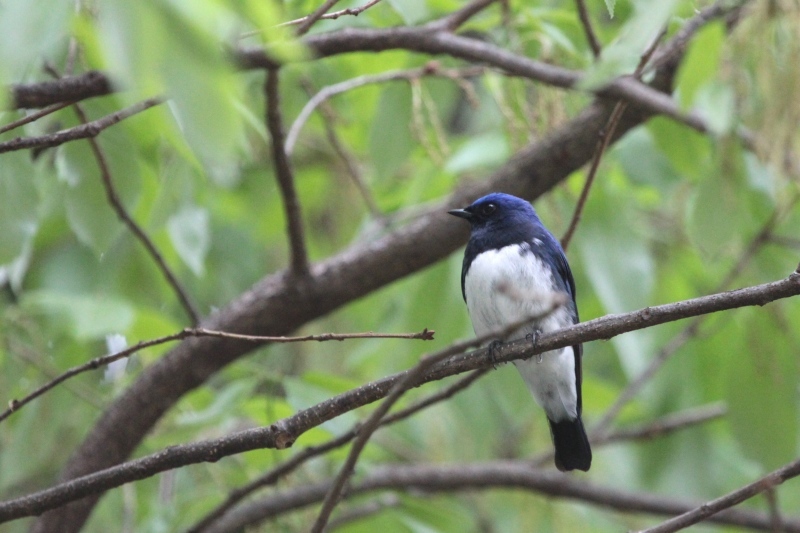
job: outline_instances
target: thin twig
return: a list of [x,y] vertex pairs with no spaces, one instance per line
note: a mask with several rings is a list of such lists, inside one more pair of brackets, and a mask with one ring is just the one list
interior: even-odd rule
[[609,145],[618,124],[627,106],[625,102],[619,101],[615,106],[606,125],[604,132],[601,133],[601,137],[598,142],[584,186],[582,190],[568,228],[561,240],[561,246],[566,252],[581,219],[583,210],[587,200],[603,155]]
[[21,399],[13,399],[8,402],[9,408],[0,414],[0,423],[23,406],[61,383],[74,376],[87,371],[96,369],[132,355],[145,348],[180,340],[190,337],[212,337],[260,343],[287,343],[317,341],[341,341],[349,339],[385,338],[406,339],[433,340],[435,332],[426,328],[417,333],[375,333],[371,332],[357,333],[327,333],[294,337],[278,336],[260,336],[244,335],[201,328],[186,328],[180,332],[141,342],[115,353],[96,358],[70,369]]
[[274,167],[278,183],[280,188],[287,221],[287,226],[291,255],[291,270],[294,275],[305,276],[309,273],[308,259],[306,250],[303,225],[299,202],[294,184],[294,178],[285,147],[282,117],[280,110],[279,93],[279,78],[278,69],[268,69],[264,91],[266,100],[266,122],[271,138],[271,143]]
[[[189,529],[186,533],[200,533],[230,510],[242,500],[257,490],[275,483],[311,459],[341,447],[353,440],[358,434],[361,424],[357,423],[354,427],[347,432],[322,444],[306,448],[299,453],[248,484],[238,488],[229,494],[226,500]],[[387,426],[403,420],[416,413],[434,404],[450,398],[459,392],[465,389],[481,376],[488,372],[488,368],[476,370],[447,387],[405,408],[382,419],[379,427]]]
[[163,99],[157,97],[140,102],[129,107],[96,120],[71,128],[43,136],[24,138],[19,137],[6,142],[0,143],[0,153],[32,148],[41,148],[57,146],[67,142],[79,139],[92,138],[96,136],[105,129],[129,117],[162,103]]
[[[384,214],[380,209],[372,193],[366,184],[360,171],[358,162],[354,156],[350,153],[340,140],[334,127],[335,114],[328,101],[322,101],[319,106],[319,111],[322,116],[327,138],[330,145],[343,162],[348,174],[362,197],[371,215],[376,219],[381,220],[385,218]],[[314,90],[309,80],[303,80],[303,85],[310,98],[313,96]]]
[[602,46],[599,41],[593,28],[585,2],[585,0],[576,0],[576,5],[580,20],[582,24],[587,41],[595,58],[599,58],[602,51]]
[[499,328],[468,342],[458,343],[443,349],[436,353],[423,357],[417,365],[406,373],[404,377],[396,382],[389,393],[381,404],[367,419],[359,430],[358,435],[352,445],[347,458],[333,482],[311,531],[315,533],[322,533],[328,521],[333,510],[338,503],[346,484],[350,478],[360,455],[375,430],[379,427],[382,418],[409,388],[414,387],[425,372],[434,365],[453,355],[463,351],[469,346],[479,345],[490,340],[501,338],[529,323],[544,318],[565,304],[567,299],[558,292],[559,297],[553,297],[548,307],[535,315],[527,317],[510,325]]
[[[693,408],[663,416],[646,424],[629,427],[619,428],[610,433],[592,436],[590,440],[593,448],[602,446],[612,443],[624,441],[650,440],[717,419],[727,415],[727,407],[722,404],[711,404],[704,406]],[[534,467],[541,467],[553,460],[553,450],[533,456],[529,461]]]
[[[178,297],[180,302],[193,325],[197,325],[200,320],[200,315],[188,294],[172,271],[155,245],[146,233],[133,219],[127,211],[120,198],[113,181],[108,163],[104,153],[94,136],[89,136],[88,140],[98,165],[108,201],[120,220],[126,225],[131,232],[141,243],[155,262],[164,277]],[[74,107],[76,113],[85,126],[89,124],[88,118],[80,105],[76,103]]]
[[486,67],[480,66],[473,66],[456,69],[450,69],[442,68],[438,62],[433,61],[422,67],[405,70],[387,72],[375,75],[365,75],[354,78],[332,85],[323,88],[307,102],[291,126],[286,137],[286,153],[292,155],[300,132],[316,107],[333,96],[367,85],[399,80],[409,81],[427,76],[445,77],[452,80],[480,75],[486,71]]
[[74,102],[64,102],[62,103],[54,104],[34,113],[25,116],[0,128],[0,134],[5,133],[19,127],[32,122],[66,107],[70,106]]
[[328,10],[336,4],[340,0],[326,0],[319,8],[305,18],[305,19],[296,30],[296,35],[299,37],[305,34]]
[[[584,186],[582,190],[569,226],[561,241],[562,248],[566,251],[581,219],[582,214],[602,158],[611,141],[621,118],[628,105],[626,101],[621,100],[616,103],[598,142]],[[639,79],[646,66],[666,32],[666,28],[663,28],[641,56],[633,75],[634,79]],[[578,0],[579,5],[583,4],[583,0]],[[587,26],[587,32],[592,30]]]
[[641,531],[641,533],[670,533],[681,530],[703,521],[715,514],[734,506],[765,491],[771,490],[787,480],[800,475],[800,459],[799,459],[776,470],[756,481],[716,499],[706,503],[690,511],[668,520],[654,527]]
[[432,30],[441,30],[449,32],[453,32],[475,15],[498,0],[475,0],[449,15],[441,18],[426,25],[425,28]]
[[[349,8],[338,11],[323,14],[319,18],[319,20],[335,20],[345,15],[357,16],[368,9],[380,2],[382,0],[372,0],[361,6],[354,8]],[[303,17],[282,23],[276,26],[279,27],[301,24],[309,19],[309,15]],[[254,34],[259,32],[250,32]]]

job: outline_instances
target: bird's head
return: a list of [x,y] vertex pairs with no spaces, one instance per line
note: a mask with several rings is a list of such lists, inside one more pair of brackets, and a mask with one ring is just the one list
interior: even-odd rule
[[533,207],[526,200],[504,193],[492,193],[477,200],[465,208],[448,211],[450,214],[469,221],[473,229],[495,227],[501,227],[507,225],[516,225],[534,222],[538,222],[538,218]]

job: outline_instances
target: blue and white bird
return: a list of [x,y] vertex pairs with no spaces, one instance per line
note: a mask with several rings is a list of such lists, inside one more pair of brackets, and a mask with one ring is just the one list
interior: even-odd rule
[[[543,225],[529,202],[508,194],[493,193],[479,199],[464,209],[450,210],[449,214],[465,219],[471,223],[471,235],[465,251],[461,276],[462,292],[476,335],[482,336],[530,317],[542,316],[499,341],[506,341],[536,337],[539,333],[557,330],[579,322],[575,299],[576,295],[573,276],[560,243]],[[529,359],[515,361],[515,365],[536,401],[544,409],[549,422],[555,449],[555,464],[560,471],[578,470],[589,471],[592,457],[590,447],[582,421],[581,368],[582,346],[578,345],[551,351]],[[554,309],[553,302],[556,294],[567,294],[569,302]]]

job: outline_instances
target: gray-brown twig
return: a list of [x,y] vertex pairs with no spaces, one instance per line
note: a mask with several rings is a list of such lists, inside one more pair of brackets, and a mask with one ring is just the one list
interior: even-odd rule
[[129,117],[159,104],[164,100],[160,98],[151,98],[114,113],[93,121],[61,131],[41,136],[28,138],[16,138],[6,142],[0,143],[0,153],[33,148],[54,147],[75,140],[95,137],[103,130]]
[[278,336],[260,336],[244,335],[201,328],[187,328],[179,332],[150,340],[140,342],[116,353],[96,358],[70,369],[21,399],[13,399],[8,402],[9,408],[0,414],[0,423],[23,406],[61,383],[74,376],[87,371],[96,369],[121,359],[128,357],[145,348],[180,340],[190,337],[212,337],[242,340],[257,343],[289,343],[315,341],[319,342],[328,341],[341,341],[349,339],[384,338],[433,340],[435,331],[426,329],[418,333],[376,333],[372,332],[358,333],[327,333],[294,337]]
[[323,15],[340,0],[326,0],[323,4],[312,13],[306,17],[304,21],[299,26],[296,31],[296,36],[301,36],[308,32],[308,31]]
[[761,493],[772,489],[787,480],[800,475],[800,458],[774,471],[758,480],[721,497],[701,505],[689,511],[668,520],[654,527],[643,530],[640,533],[670,533],[681,530],[703,521],[750,498]]
[[264,91],[266,102],[266,125],[271,137],[271,144],[274,168],[281,193],[286,217],[288,238],[291,252],[291,273],[300,276],[308,275],[309,270],[301,211],[294,184],[294,178],[285,147],[282,117],[279,105],[279,69],[268,69]]
[[[356,8],[349,8],[321,15],[318,19],[321,20],[335,20],[343,16],[357,16],[368,9],[380,2],[382,0],[372,0]],[[278,25],[279,27],[283,26],[296,25],[306,22],[309,18],[309,16],[305,16],[300,18],[285,22]]]
[[585,0],[576,0],[576,6],[582,26],[592,53],[595,58],[599,58],[602,50],[602,47],[594,31],[589,15]]
[[[109,166],[104,153],[95,137],[97,133],[88,137],[91,148],[99,167],[102,182],[110,205],[122,222],[141,243],[153,259],[166,280],[172,288],[193,325],[197,325],[200,320],[200,316],[190,297],[167,264],[160,252],[146,233],[132,218],[123,204],[115,187]],[[90,124],[86,115],[80,105],[76,103],[74,107],[76,113],[86,127]]]

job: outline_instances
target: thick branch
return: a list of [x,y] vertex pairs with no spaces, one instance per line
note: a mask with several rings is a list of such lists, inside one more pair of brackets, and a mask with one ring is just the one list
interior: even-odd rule
[[[0,522],[38,514],[66,503],[171,469],[202,462],[215,462],[224,457],[260,448],[287,448],[306,431],[342,414],[385,397],[400,382],[408,377],[408,372],[401,372],[339,395],[266,427],[246,430],[220,438],[168,448],[157,453],[66,482],[45,490],[0,504]],[[501,362],[509,362],[580,343],[611,338],[619,334],[693,316],[751,305],[764,305],[772,301],[800,294],[800,274],[794,272],[784,280],[659,306],[650,307],[631,313],[607,316],[549,333],[543,333],[534,347],[525,339],[505,344],[501,353],[484,349],[455,356],[434,365],[414,382],[420,384]]]
[[[386,467],[377,471],[351,487],[346,497],[382,490],[424,491],[428,493],[505,488],[522,489],[552,497],[560,497],[621,511],[672,516],[698,507],[700,503],[674,499],[640,492],[632,493],[592,484],[579,477],[531,469],[528,463],[521,461],[496,461],[484,463],[449,465],[423,465]],[[205,533],[229,533],[296,509],[300,509],[321,501],[329,486],[328,482],[283,491],[237,509],[208,529]],[[766,514],[743,510],[730,510],[713,516],[710,521],[771,532],[771,518]],[[787,532],[800,532],[800,518],[789,518],[784,523]]]
[[97,96],[110,94],[113,90],[112,85],[105,74],[97,71],[92,71],[76,76],[65,76],[61,79],[25,85],[15,85],[11,86],[12,98],[12,106],[16,108],[40,108],[59,103],[78,101]]

